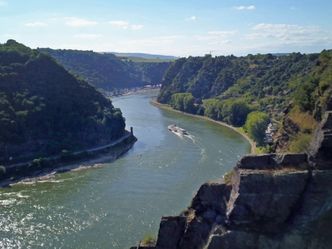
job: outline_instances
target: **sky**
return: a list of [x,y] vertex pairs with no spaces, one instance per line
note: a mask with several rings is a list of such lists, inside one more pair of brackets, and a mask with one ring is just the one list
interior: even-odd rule
[[319,52],[324,49],[332,49],[332,0],[158,0],[0,0],[0,44],[9,39],[14,39],[33,48],[44,47],[67,49],[93,50],[100,52],[138,52],[179,56],[195,56],[208,54],[217,55],[241,55],[261,53],[278,53],[297,52],[308,53]]

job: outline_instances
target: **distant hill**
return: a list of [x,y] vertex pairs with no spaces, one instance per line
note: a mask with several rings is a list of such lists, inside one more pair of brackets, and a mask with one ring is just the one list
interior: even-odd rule
[[38,50],[52,57],[69,71],[75,75],[85,80],[97,88],[100,88],[104,90],[110,90],[124,88],[140,87],[148,84],[153,85],[160,84],[164,74],[170,63],[166,62],[155,63],[147,61],[136,62],[132,60],[124,60],[111,53],[98,53],[91,51],[69,50],[55,50],[47,48],[42,48]]
[[[165,60],[169,61],[178,59],[178,57],[167,55],[148,54],[144,53],[128,53],[110,52],[113,54],[119,57],[139,58],[145,59],[149,59],[153,60],[156,59],[161,60]],[[109,53],[104,53],[107,54]]]
[[252,120],[256,121],[260,118],[268,115],[272,120],[281,123],[279,131],[280,138],[276,145],[278,150],[290,150],[294,152],[302,151],[306,149],[318,122],[327,105],[327,100],[332,93],[332,50],[325,50],[318,54],[306,54],[294,53],[282,55],[262,54],[244,56],[246,57],[224,56],[214,57],[210,56],[181,58],[172,63],[165,74],[158,100],[159,102],[170,104],[173,108],[206,116],[229,123],[236,126],[245,126],[247,115],[251,112],[256,111],[255,116],[251,115]]
[[120,110],[113,107],[112,103],[87,83],[74,77],[53,59],[47,55],[31,49],[10,39],[7,43],[0,45],[0,165],[8,163],[9,156],[14,161],[36,158],[56,154],[64,150],[71,151],[108,143],[124,135],[125,121]]

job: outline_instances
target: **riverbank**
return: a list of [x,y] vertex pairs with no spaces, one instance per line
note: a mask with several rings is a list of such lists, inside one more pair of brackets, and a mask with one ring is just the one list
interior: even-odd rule
[[32,182],[40,180],[44,180],[54,176],[56,174],[95,166],[96,164],[104,162],[112,162],[124,154],[132,148],[137,139],[132,133],[126,131],[125,135],[109,144],[91,148],[89,149],[73,152],[67,155],[61,155],[49,157],[48,158],[36,159],[31,161],[5,166],[6,171],[5,178],[0,180],[0,187],[7,187],[20,182]]
[[192,117],[198,118],[212,122],[226,127],[231,129],[236,132],[242,136],[250,143],[251,147],[251,154],[257,154],[257,150],[256,143],[241,129],[230,125],[224,122],[211,119],[211,118],[204,116],[193,114],[188,113],[173,109],[170,105],[160,103],[155,100],[151,100],[151,104],[159,108],[170,111],[175,112]]

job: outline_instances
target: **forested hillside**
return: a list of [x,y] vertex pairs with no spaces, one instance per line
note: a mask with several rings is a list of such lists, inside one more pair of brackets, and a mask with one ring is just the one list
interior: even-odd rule
[[98,53],[91,51],[69,50],[38,49],[38,50],[51,56],[73,74],[82,78],[97,88],[100,88],[104,90],[111,90],[117,88],[126,88],[139,87],[150,84],[154,85],[156,84],[160,84],[163,76],[170,63],[168,62],[135,62],[131,60],[123,60],[111,53]]
[[64,150],[71,151],[107,143],[124,135],[125,121],[120,110],[113,107],[112,102],[104,97],[91,86],[82,80],[78,80],[50,57],[16,42],[10,39],[7,43],[0,45],[0,164],[6,164],[12,162],[49,155],[56,154]]
[[[169,104],[174,108],[183,111],[207,116],[216,120],[220,120],[239,127],[243,126],[256,141],[263,145],[262,137],[270,119],[279,123],[278,139],[281,150],[303,151],[310,141],[311,135],[315,128],[327,103],[326,99],[331,95],[332,79],[332,50],[315,54],[305,54],[295,53],[279,56],[269,54],[263,55],[249,55],[244,57],[226,56],[213,57],[211,56],[182,58],[173,63],[166,72],[158,101]],[[253,127],[259,127],[259,135],[249,131]]]

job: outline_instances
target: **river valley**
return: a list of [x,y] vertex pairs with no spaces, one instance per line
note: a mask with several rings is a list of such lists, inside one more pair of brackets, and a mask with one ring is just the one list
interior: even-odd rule
[[[202,183],[218,178],[235,166],[237,160],[250,151],[250,144],[241,136],[229,128],[207,121],[160,109],[150,104],[150,100],[157,93],[153,92],[113,98],[113,104],[120,108],[126,118],[127,128],[134,127],[134,133],[138,140],[132,149],[124,156],[112,163],[102,163],[99,167],[57,175],[53,178],[35,183],[18,184],[10,188],[0,189],[0,248],[105,248],[124,249],[134,245],[147,234],[156,235],[161,215],[176,215],[189,205],[192,197]],[[181,138],[166,129],[169,124],[175,124],[187,130],[193,139]]]

